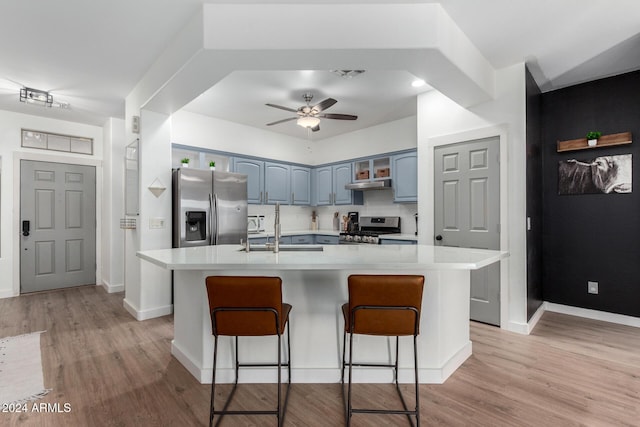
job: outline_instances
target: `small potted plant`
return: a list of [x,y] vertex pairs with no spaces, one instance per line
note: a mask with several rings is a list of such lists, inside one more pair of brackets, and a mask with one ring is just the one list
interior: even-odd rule
[[214,161],[210,161],[209,164],[210,170],[214,171],[215,169],[215,163]]
[[592,147],[597,145],[597,140],[598,140],[602,134],[601,132],[597,131],[590,131],[589,133],[588,131],[586,138],[587,138],[588,146]]
[[189,158],[185,158],[181,159],[182,168],[188,168],[189,166],[190,159]]

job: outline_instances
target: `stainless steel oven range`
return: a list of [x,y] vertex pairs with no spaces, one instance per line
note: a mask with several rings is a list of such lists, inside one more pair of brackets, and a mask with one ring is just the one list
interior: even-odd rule
[[400,217],[394,216],[390,217],[378,216],[361,216],[359,219],[359,229],[340,233],[339,244],[380,244],[379,236],[385,234],[396,234],[401,233],[400,221]]

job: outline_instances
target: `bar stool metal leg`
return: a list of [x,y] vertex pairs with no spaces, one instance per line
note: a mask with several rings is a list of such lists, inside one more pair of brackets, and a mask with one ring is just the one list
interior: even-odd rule
[[[213,417],[217,414],[221,415],[215,424],[217,427],[225,414],[268,414],[277,415],[277,426],[283,426],[287,407],[291,382],[291,366],[290,362],[291,358],[290,337],[289,325],[287,323],[287,362],[283,364],[281,359],[282,353],[282,342],[281,335],[278,335],[278,362],[275,364],[240,364],[238,357],[239,350],[238,343],[238,336],[234,337],[235,345],[235,377],[233,387],[228,396],[222,410],[216,411],[214,406],[216,378],[218,336],[214,336],[214,351],[212,381],[210,411],[209,427],[213,427]],[[229,411],[227,410],[237,389],[239,377],[239,368],[242,366],[276,366],[278,370],[277,374],[278,380],[277,385],[278,389],[277,394],[277,409],[272,411]],[[288,374],[286,392],[284,403],[282,405],[282,366],[286,366]]]
[[[349,293],[349,301],[342,306],[345,327],[343,335],[343,365],[341,371],[341,381],[345,412],[346,425],[350,427],[353,414],[388,414],[405,415],[412,426],[420,425],[419,385],[418,370],[417,337],[419,333],[420,311],[424,281],[424,276],[406,275],[352,275],[348,277]],[[392,369],[395,388],[402,404],[402,409],[370,408],[353,407],[352,395],[353,391],[353,366],[360,367],[375,367]],[[354,334],[369,335],[383,337],[396,337],[395,359],[384,363],[361,363],[354,360]],[[401,389],[399,381],[399,336],[413,336],[413,348],[415,404],[414,409],[409,409]],[[344,386],[345,365],[348,365],[348,383],[346,392]],[[349,342],[349,355],[346,357],[347,345],[347,334]]]
[[[282,302],[282,280],[277,277],[247,276],[210,276],[205,279],[211,313],[212,331],[214,338],[213,366],[209,426],[213,426],[215,415],[221,415],[215,424],[217,426],[225,415],[275,415],[279,427],[283,425],[289,396],[291,381],[291,356],[289,314],[292,309],[291,305]],[[239,381],[239,371],[241,367],[277,367],[277,407],[273,410],[228,410],[237,389]],[[215,409],[216,374],[219,339],[220,335],[234,337],[235,364],[234,369],[235,376],[233,386],[225,402],[222,410]],[[239,336],[253,337],[264,336],[277,336],[277,363],[240,363],[239,350]],[[287,366],[287,386],[283,404],[282,377],[282,367]],[[283,364],[283,336],[286,328],[287,361]]]
[[[399,367],[398,363],[399,349],[399,337],[396,335],[396,353],[394,363],[389,365],[377,364],[362,364],[353,362],[353,334],[349,333],[349,356],[347,361],[345,356],[346,346],[346,332],[344,336],[342,376],[341,381],[345,410],[346,426],[350,427],[351,420],[353,413],[380,414],[405,414],[411,426],[415,427],[420,425],[418,366],[417,361],[417,336],[413,336],[414,372],[415,408],[412,410],[409,409],[400,387],[398,376]],[[352,366],[387,367],[393,368],[394,372],[394,382],[396,390],[403,406],[403,410],[370,409],[352,408]],[[347,394],[345,398],[344,394],[344,371],[345,365],[348,365],[348,375]],[[411,416],[415,416],[415,423]]]

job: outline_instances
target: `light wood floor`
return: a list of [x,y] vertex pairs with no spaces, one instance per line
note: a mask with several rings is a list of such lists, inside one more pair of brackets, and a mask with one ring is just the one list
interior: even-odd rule
[[[207,425],[210,387],[198,383],[170,354],[172,316],[137,322],[122,307],[123,294],[107,294],[102,288],[91,286],[0,300],[0,338],[46,329],[41,339],[45,386],[54,390],[38,403],[71,404],[70,413],[0,413],[0,425],[49,426],[190,426]],[[531,336],[523,336],[472,322],[473,355],[444,385],[422,385],[420,391],[423,425],[464,426],[608,426],[640,425],[640,329],[546,312]],[[286,419],[286,426],[344,426],[340,386],[336,384],[293,384]],[[398,402],[390,384],[359,385],[356,392],[360,403],[393,404]],[[270,404],[272,398],[264,398],[265,393],[273,394],[274,385],[241,386],[237,395],[238,407]],[[353,426],[408,426],[406,417],[354,415]],[[275,426],[275,417],[258,416],[250,418],[226,417],[222,426]],[[411,390],[407,387],[406,396],[412,399]],[[229,386],[220,386],[221,391],[227,391]]]

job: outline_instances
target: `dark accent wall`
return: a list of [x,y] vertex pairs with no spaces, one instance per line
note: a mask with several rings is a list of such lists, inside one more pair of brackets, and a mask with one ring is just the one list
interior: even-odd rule
[[[633,72],[542,94],[543,220],[543,296],[545,301],[591,309],[640,317],[640,72]],[[625,154],[633,154],[633,192],[629,194],[558,195],[558,161],[570,159],[589,160],[599,156]],[[556,151],[556,141],[584,137],[589,130],[595,130],[608,134],[631,131],[633,144],[560,153]],[[599,295],[587,294],[588,280],[599,282]]]
[[526,85],[526,121],[527,125],[526,136],[526,187],[527,191],[526,204],[526,211],[532,228],[527,231],[527,319],[530,319],[543,302],[542,243],[542,164],[541,141],[542,130],[541,119],[541,92],[534,79],[527,68],[525,77]]

